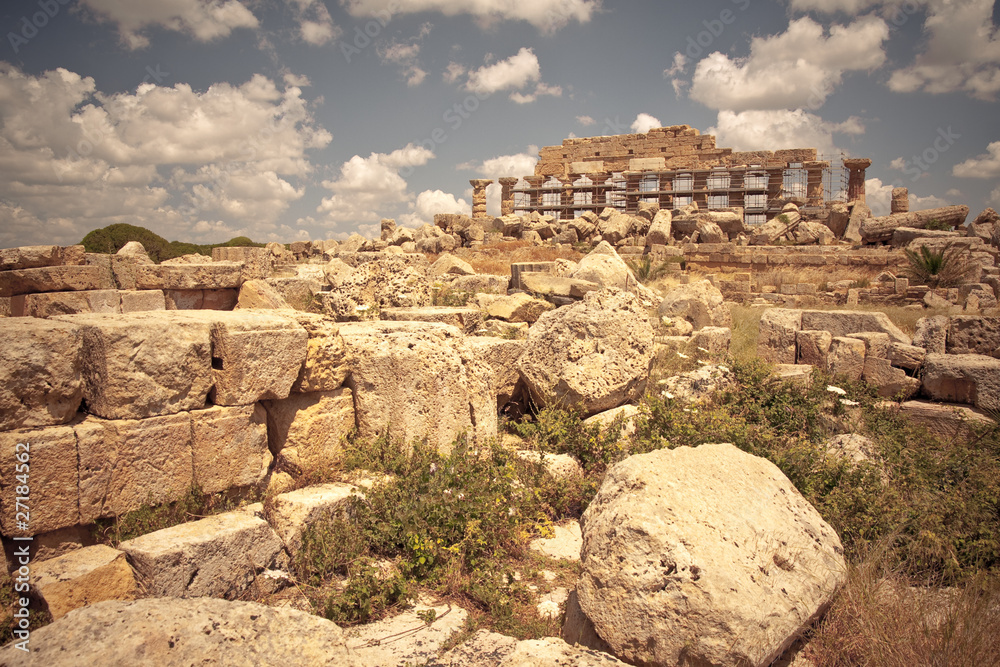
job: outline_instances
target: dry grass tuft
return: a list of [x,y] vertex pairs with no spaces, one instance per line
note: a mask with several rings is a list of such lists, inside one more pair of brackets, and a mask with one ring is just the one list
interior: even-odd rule
[[849,566],[847,581],[809,643],[806,652],[818,667],[862,666],[895,667],[912,667],[918,665],[1000,665],[1000,634],[996,630],[1000,621],[1000,580],[997,576],[979,575],[960,588],[934,588],[912,587],[900,573],[889,570],[884,566],[885,558],[876,552],[858,564]]

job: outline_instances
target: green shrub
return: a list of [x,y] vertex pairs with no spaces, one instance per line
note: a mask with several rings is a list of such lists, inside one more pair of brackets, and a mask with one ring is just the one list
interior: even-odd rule
[[925,245],[919,247],[919,251],[904,249],[908,264],[904,273],[918,284],[925,284],[932,288],[943,287],[953,287],[969,281],[973,276],[976,267],[969,261],[963,249],[958,246],[948,246],[936,252]]

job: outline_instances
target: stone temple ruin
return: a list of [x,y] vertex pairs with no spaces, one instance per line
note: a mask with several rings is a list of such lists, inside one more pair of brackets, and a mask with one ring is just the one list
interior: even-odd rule
[[[31,598],[56,620],[36,633],[51,665],[99,664],[71,631],[89,632],[112,614],[163,614],[170,632],[208,637],[174,625],[196,611],[215,621],[249,603],[220,601],[293,590],[287,571],[309,526],[339,512],[375,480],[363,478],[309,485],[311,475],[341,458],[348,434],[424,440],[445,452],[461,436],[478,445],[499,438],[500,413],[520,400],[567,402],[601,424],[637,414],[656,356],[699,350],[719,360],[733,343],[733,302],[762,307],[755,352],[787,380],[809,382],[814,369],[872,385],[901,415],[947,441],[1000,412],[1000,216],[988,208],[966,225],[966,205],[909,212],[906,189],[894,190],[891,214],[875,218],[863,199],[866,159],[818,160],[814,148],[743,154],[715,147],[714,139],[684,125],[638,135],[572,140],[542,150],[535,176],[501,179],[503,215],[486,215],[486,180],[476,181],[473,216],[444,214],[416,230],[383,219],[380,237],[215,248],[212,257],[190,255],[154,264],[135,241],[112,255],[86,252],[83,246],[0,248],[0,532],[7,572],[15,570],[15,539],[32,537]],[[770,507],[783,541],[814,551],[815,565],[773,571],[753,591],[689,596],[713,602],[696,618],[709,618],[726,606],[752,611],[793,591],[796,610],[766,610],[768,641],[756,642],[752,664],[770,664],[828,604],[844,570],[839,539],[827,526],[821,540],[798,524],[811,505]],[[603,520],[594,511],[567,550],[579,560],[582,538],[605,556],[583,560],[574,596],[540,602],[565,613],[562,637],[639,662],[653,659],[627,651],[684,636],[675,628],[649,637],[643,619],[644,592],[618,589],[605,600],[601,561],[623,570],[606,540],[635,509],[627,507]],[[669,470],[673,485],[682,471],[690,487],[673,502],[704,506],[700,488],[757,488],[763,475],[782,497],[798,494],[781,472],[730,445],[704,445],[690,451],[658,452],[617,470],[628,478]],[[115,548],[94,542],[94,525],[153,504],[181,501],[194,485],[211,494],[267,490],[271,505],[255,504],[121,541]],[[297,656],[301,635],[333,637],[324,664],[424,664],[434,653],[385,657],[375,637],[395,634],[382,628],[331,630],[332,622],[271,606],[290,655]],[[909,283],[904,249],[956,247],[969,268],[963,284],[945,289]],[[489,274],[466,262],[477,248],[559,249],[575,259],[515,263]],[[692,402],[731,372],[710,364],[665,380],[664,390]],[[506,650],[530,656],[515,664],[625,664],[609,656],[596,663],[558,638],[545,639],[564,662],[539,660],[539,645],[511,640]],[[14,452],[21,442],[31,442],[31,524],[18,523]],[[712,577],[728,568],[755,574],[762,565],[739,556],[714,567],[694,550],[684,556],[703,573],[690,584],[728,590]],[[911,336],[877,311],[852,309],[859,304],[895,305],[922,313]],[[876,276],[869,284],[851,280],[765,284],[761,275],[819,273]],[[659,292],[637,280],[635,259],[662,261],[673,286]],[[95,638],[105,646],[156,644],[139,632],[124,637],[106,623]],[[542,460],[554,477],[580,474],[579,462],[563,454]],[[763,623],[757,615],[734,622],[705,621],[698,632]],[[699,544],[703,526],[687,526],[671,544]],[[723,512],[742,531],[762,517]],[[602,486],[606,508],[633,501]],[[0,664],[18,664],[14,648],[0,647]],[[431,642],[417,636],[425,651],[436,651],[450,633]],[[273,652],[276,634],[252,625]],[[727,634],[708,643],[730,647],[740,637]],[[540,461],[538,451],[517,450],[514,455]],[[748,498],[735,496],[726,507],[745,508]],[[439,306],[443,292],[462,303]],[[463,609],[448,618],[461,627]]]
[[[748,226],[760,225],[781,213],[784,205],[790,201],[814,211],[833,201],[864,201],[865,170],[872,162],[867,158],[820,159],[815,148],[795,148],[772,151],[737,152],[716,146],[715,137],[685,125],[651,129],[648,133],[564,140],[561,146],[542,147],[534,174],[521,179],[509,177],[498,179],[502,188],[502,214],[538,212],[562,220],[570,220],[589,210],[598,214],[607,206],[625,213],[637,213],[640,203],[655,204],[661,209],[678,209],[693,203],[703,210],[739,212]],[[485,189],[492,181],[486,178],[470,181],[474,188],[473,218],[486,216]]]

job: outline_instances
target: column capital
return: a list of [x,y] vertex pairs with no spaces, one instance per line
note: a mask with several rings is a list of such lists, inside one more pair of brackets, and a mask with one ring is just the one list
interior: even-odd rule
[[843,161],[844,166],[851,170],[864,170],[871,166],[873,160],[866,158],[845,158]]

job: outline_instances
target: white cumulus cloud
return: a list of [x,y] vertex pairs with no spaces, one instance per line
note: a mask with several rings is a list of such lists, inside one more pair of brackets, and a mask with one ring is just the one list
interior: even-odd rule
[[433,218],[435,214],[460,214],[471,215],[471,204],[464,199],[459,199],[450,193],[446,193],[439,190],[426,190],[418,194],[410,212],[404,214],[399,217],[400,224],[407,227],[415,228],[427,224],[433,224]]
[[[315,122],[302,96],[303,77],[286,76],[282,86],[258,74],[242,85],[219,83],[200,93],[184,83],[169,87],[142,83],[134,93],[103,94],[92,79],[61,68],[34,76],[0,63],[0,199],[8,203],[0,212],[0,246],[45,242],[74,243],[92,229],[120,221],[145,226],[168,238],[207,242],[225,240],[211,235],[223,227],[272,241],[275,222],[291,203],[304,195],[302,181],[313,170],[306,152],[326,146],[332,137]],[[31,219],[41,222],[33,227],[23,224]]]
[[660,120],[647,113],[639,113],[630,128],[636,133],[641,134],[647,133],[650,129],[662,127],[662,124]]
[[848,25],[833,25],[828,30],[808,17],[791,21],[786,32],[773,36],[752,38],[749,57],[733,58],[716,51],[697,63],[691,86],[690,97],[713,109],[739,111],[752,109],[819,108],[840,83],[845,72],[857,70],[870,70],[881,66],[885,60],[883,45],[889,33],[886,23],[879,17],[865,16]]
[[771,150],[778,148],[816,148],[820,155],[842,152],[834,144],[833,133],[858,134],[865,130],[861,121],[853,117],[841,123],[830,123],[815,115],[799,110],[755,110],[739,112],[719,111],[716,127],[709,128],[708,132],[717,136],[718,144],[740,151]]
[[546,33],[554,32],[571,22],[587,23],[601,6],[601,0],[503,0],[499,2],[492,0],[340,0],[353,16],[363,17],[436,11],[448,16],[463,14],[474,16],[484,27],[503,20],[525,21]]
[[326,214],[325,225],[335,228],[339,226],[353,227],[361,223],[374,223],[386,214],[394,212],[414,199],[400,170],[424,165],[435,156],[429,149],[411,143],[390,153],[372,153],[366,158],[356,155],[342,165],[338,178],[322,182],[322,186],[332,191],[332,195],[323,199],[316,211]]
[[484,94],[491,94],[499,91],[523,89],[526,85],[539,81],[541,74],[539,62],[532,49],[524,47],[520,49],[518,53],[506,59],[491,65],[486,65],[470,73],[466,85],[467,90]]
[[[865,193],[866,203],[871,209],[874,216],[888,215],[891,211],[891,194],[893,189],[900,186],[892,184],[885,184],[878,178],[871,178],[865,180]],[[911,192],[908,197],[911,210],[919,210],[950,205],[950,201],[933,195],[923,196],[917,196]]]
[[202,42],[228,36],[233,30],[241,28],[256,28],[260,22],[248,8],[236,0],[172,0],[168,2],[138,2],[134,0],[80,0],[80,4],[91,11],[99,19],[116,24],[123,43],[130,49],[140,49],[149,46],[149,39],[145,34],[145,29],[154,26],[187,34]]
[[979,178],[988,179],[1000,177],[1000,141],[990,143],[987,147],[987,153],[966,160],[954,166],[953,171],[954,176],[966,178]]

